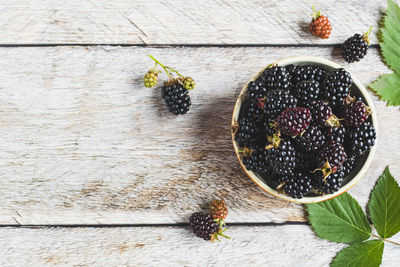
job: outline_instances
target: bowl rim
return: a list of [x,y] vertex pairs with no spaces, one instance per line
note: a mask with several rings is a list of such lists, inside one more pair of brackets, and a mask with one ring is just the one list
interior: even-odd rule
[[241,90],[237,98],[232,115],[231,128],[231,133],[234,150],[240,164],[246,175],[264,191],[276,197],[289,201],[297,203],[315,203],[324,201],[340,195],[348,190],[356,184],[365,174],[371,163],[376,150],[378,139],[378,124],[375,106],[367,90],[355,76],[351,72],[346,69],[351,75],[354,84],[360,91],[372,112],[371,116],[372,122],[376,130],[377,136],[375,144],[370,151],[362,167],[346,185],[342,187],[335,193],[312,197],[306,197],[299,199],[292,198],[277,191],[269,186],[252,171],[247,170],[240,159],[239,148],[235,140],[235,136],[234,127],[237,123],[240,111],[241,105],[246,94],[249,82],[250,82],[258,78],[265,69],[273,65],[285,66],[290,64],[309,63],[316,63],[320,65],[324,65],[335,69],[344,67],[330,60],[313,56],[291,56],[293,57],[288,57],[277,60],[263,68],[249,80],[248,80],[246,84]]

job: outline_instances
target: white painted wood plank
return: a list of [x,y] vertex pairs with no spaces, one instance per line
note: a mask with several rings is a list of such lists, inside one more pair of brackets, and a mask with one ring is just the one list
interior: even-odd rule
[[[166,223],[185,222],[193,211],[198,210],[214,197],[224,197],[230,208],[229,222],[276,222],[305,220],[301,206],[278,200],[260,190],[241,170],[233,151],[230,138],[230,120],[236,96],[248,79],[262,67],[281,57],[310,54],[337,60],[339,55],[330,48],[171,48],[161,49],[105,47],[49,47],[45,48],[0,48],[0,125],[2,133],[0,156],[0,224],[71,224]],[[168,113],[157,89],[147,89],[142,86],[142,76],[152,64],[146,55],[150,53],[186,73],[192,74],[199,86],[191,92],[193,106],[187,115],[177,117]],[[400,142],[398,138],[400,119],[398,108],[388,107],[374,96],[380,128],[377,152],[371,167],[363,179],[350,192],[364,205],[375,181],[386,165],[391,165],[392,174],[400,180]],[[372,49],[363,62],[346,65],[365,85],[389,70],[381,62],[376,49]]]
[[[386,1],[370,0],[337,1],[309,0],[304,1],[288,0],[266,0],[235,1],[213,0],[205,1],[199,0],[189,1],[179,0],[171,1],[155,0],[151,1],[145,0],[126,1],[122,0],[90,0],[86,1],[76,0],[54,2],[50,0],[36,1],[12,1],[0,0],[0,44],[92,43],[157,44],[252,44],[325,44],[340,43],[357,32],[365,32],[373,25],[372,43],[377,43],[376,33],[381,12],[386,9]],[[333,25],[333,31],[330,40],[324,40],[311,36],[308,29],[312,11],[311,5],[314,5],[329,17]]]
[[[27,262],[31,266],[170,266],[297,266],[327,266],[338,251],[346,246],[320,239],[314,235],[309,226],[303,225],[292,225],[290,226],[266,226],[232,227],[228,229],[231,240],[226,239],[219,243],[212,243],[195,237],[188,228],[154,227],[136,228],[76,228],[26,229],[4,228],[0,229],[0,266],[26,266]],[[385,245],[382,266],[397,266],[400,259],[400,247],[387,243]],[[392,239],[400,241],[398,234]]]

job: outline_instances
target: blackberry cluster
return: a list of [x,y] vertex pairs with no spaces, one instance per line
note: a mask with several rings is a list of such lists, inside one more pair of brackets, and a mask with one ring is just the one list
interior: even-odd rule
[[181,84],[177,82],[170,85],[164,85],[162,88],[162,98],[164,98],[167,106],[168,110],[174,114],[177,115],[181,114],[182,115],[187,113],[191,104],[191,100],[189,95],[188,94],[188,90],[184,88],[182,84]]
[[355,34],[355,35],[349,38],[343,43],[342,48],[342,53],[343,57],[346,61],[350,63],[354,62],[359,61],[367,54],[368,48],[368,39],[369,38],[364,35],[359,34]]
[[201,212],[196,212],[191,215],[190,220],[190,226],[195,234],[199,237],[205,240],[211,240],[212,234],[216,233],[218,230],[218,225],[209,214],[205,214]]
[[369,117],[370,110],[361,98],[350,97],[352,82],[351,75],[343,69],[325,70],[318,66],[303,65],[299,66],[289,65],[285,67],[271,67],[266,69],[256,81],[249,83],[247,97],[242,106],[238,130],[235,138],[241,150],[247,152],[242,158],[242,162],[247,169],[256,172],[278,190],[293,198],[300,198],[314,194],[330,194],[340,189],[361,155],[369,151],[375,143],[376,133]]
[[323,94],[324,98],[329,101],[331,105],[336,106],[342,105],[344,99],[348,96],[350,91],[350,87],[352,83],[351,74],[341,68],[336,70],[330,75],[326,78],[323,84],[324,89]]

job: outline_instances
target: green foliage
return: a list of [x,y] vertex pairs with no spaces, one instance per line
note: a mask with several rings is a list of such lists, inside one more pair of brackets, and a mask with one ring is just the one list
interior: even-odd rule
[[380,240],[371,240],[349,246],[343,249],[339,252],[331,263],[331,267],[335,267],[352,266],[356,267],[358,266],[369,267],[373,267],[378,266],[381,264],[384,245],[384,242]]
[[324,202],[309,204],[306,205],[312,227],[318,236],[335,242],[348,243],[354,243],[339,252],[331,263],[331,266],[379,266],[382,260],[384,241],[399,245],[395,242],[385,239],[394,235],[400,231],[400,188],[387,167],[379,178],[372,192],[368,207],[371,219],[380,237],[380,239],[365,241],[371,237],[379,237],[371,233],[371,228],[367,219],[358,202],[347,193],[344,193],[337,197]]
[[320,237],[331,241],[343,243],[352,243],[362,241],[370,238],[371,228],[363,211],[355,199],[351,197],[348,193],[343,193],[342,195],[327,201],[307,205],[307,209],[309,214],[309,219],[315,232]]
[[388,74],[384,75],[369,85],[371,89],[375,91],[382,99],[388,102],[388,105],[392,105],[396,106],[400,105],[400,8],[393,0],[388,0],[388,8],[384,20],[383,26],[381,29],[381,41],[380,43],[381,51],[384,61],[394,72],[393,74]]
[[379,235],[383,238],[389,238],[394,235],[400,231],[400,188],[398,184],[390,173],[388,166],[382,174],[376,184],[372,192],[368,207],[371,219]]

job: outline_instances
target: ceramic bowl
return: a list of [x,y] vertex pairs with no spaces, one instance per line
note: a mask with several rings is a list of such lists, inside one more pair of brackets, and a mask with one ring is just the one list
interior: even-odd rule
[[[332,194],[309,196],[299,199],[292,198],[275,190],[276,185],[277,182],[271,179],[268,174],[262,175],[246,169],[241,160],[239,153],[239,148],[237,143],[234,138],[234,132],[232,127],[232,138],[234,149],[240,164],[249,178],[253,180],[258,186],[268,193],[285,200],[300,203],[312,203],[324,201],[335,197],[347,191],[361,179],[370,165],[376,149],[376,144],[369,152],[358,158],[351,172],[345,177],[340,190]],[[319,66],[329,71],[338,68],[343,68],[339,64],[323,58],[308,56],[298,56],[285,58],[272,63],[273,65],[284,66],[291,64],[298,65],[314,65]],[[365,88],[352,73],[353,84],[351,88],[351,94],[357,96],[361,96],[372,111],[371,115],[368,119],[374,126],[377,131],[377,121],[375,109],[373,102]],[[248,88],[247,86],[249,82],[258,78],[263,72],[266,69],[264,68],[252,78],[241,91],[237,99],[234,109],[232,119],[232,126],[241,119],[241,111],[247,109],[248,103],[245,98]]]

